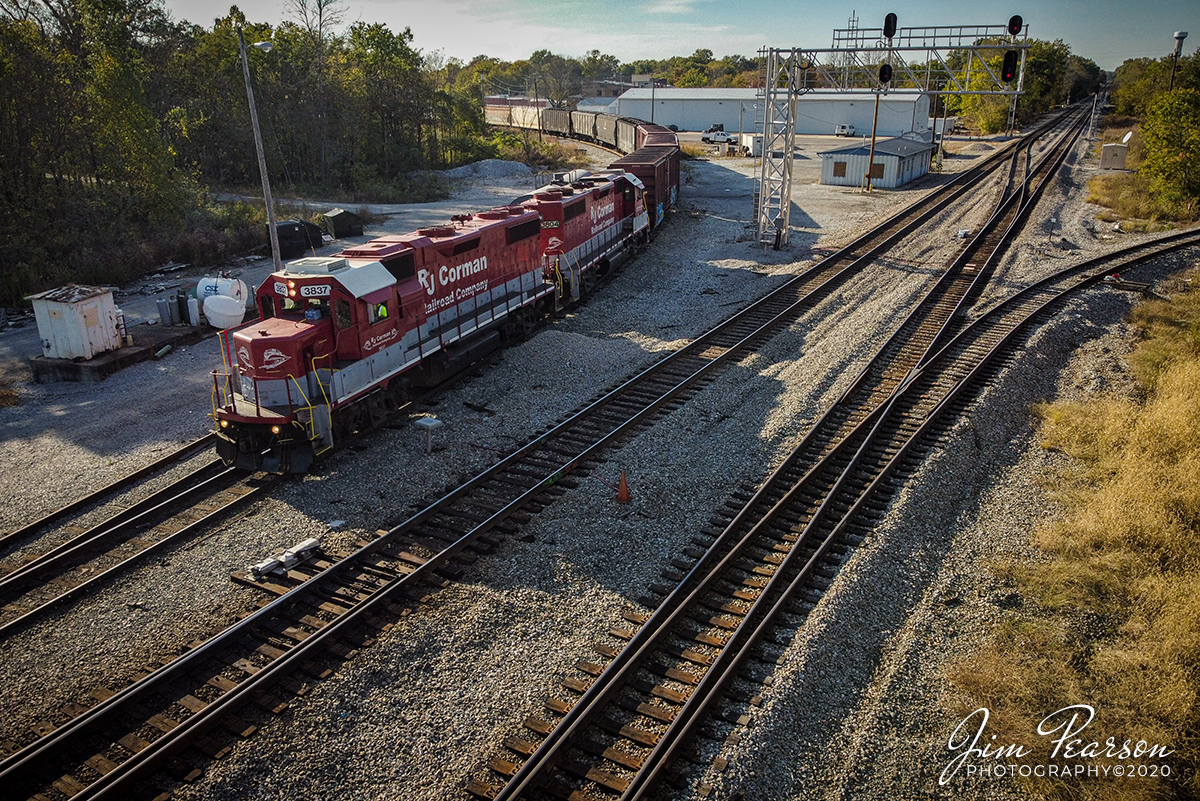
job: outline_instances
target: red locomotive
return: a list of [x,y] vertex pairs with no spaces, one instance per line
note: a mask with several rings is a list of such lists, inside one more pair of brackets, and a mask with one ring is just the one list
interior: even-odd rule
[[495,346],[501,337],[514,338],[527,334],[541,316],[589,293],[597,278],[648,237],[649,221],[642,182],[632,174],[610,169],[596,174],[573,175],[571,182],[550,185],[512,205],[453,219],[450,225],[380,238],[332,256],[299,259],[269,277],[256,292],[259,319],[223,333],[226,366],[214,374],[214,408],[219,454],[226,463],[246,469],[285,473],[305,473],[314,459],[359,431],[381,424],[405,399],[408,386],[432,383]]

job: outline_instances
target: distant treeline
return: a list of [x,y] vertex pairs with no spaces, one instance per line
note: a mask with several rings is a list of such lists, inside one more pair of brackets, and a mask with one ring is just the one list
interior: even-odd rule
[[25,3],[0,1],[0,192],[5,212],[0,221],[0,303],[13,304],[25,293],[67,281],[120,283],[172,258],[194,262],[215,261],[256,241],[262,214],[249,207],[218,207],[208,202],[207,188],[257,190],[259,180],[237,36],[240,27],[248,44],[269,39],[273,50],[248,49],[270,175],[277,191],[395,200],[426,197],[430,187],[420,171],[458,165],[497,152],[485,130],[479,95],[447,82],[443,64],[432,65],[413,47],[411,31],[392,32],[385,25],[357,23],[337,34],[341,11],[335,0],[289,0],[292,19],[274,27],[248,21],[236,7],[209,28],[171,20],[159,0],[47,0]]
[[[214,204],[208,189],[258,194],[259,179],[237,37],[244,31],[269,171],[277,195],[323,196],[348,202],[420,200],[436,196],[441,189],[428,172],[492,156],[555,164],[564,157],[546,144],[492,134],[483,123],[482,98],[491,93],[536,94],[560,106],[581,95],[589,82],[647,74],[675,86],[755,86],[760,80],[758,59],[698,49],[692,55],[625,63],[596,49],[577,59],[541,50],[513,63],[481,55],[467,62],[419,50],[409,29],[396,32],[381,24],[343,24],[343,0],[284,0],[286,19],[276,25],[248,21],[236,7],[209,27],[173,20],[158,0],[0,0],[0,195],[6,213],[0,217],[0,303],[13,304],[28,292],[67,282],[121,283],[169,260],[212,264],[259,241],[263,216],[260,204]],[[1098,87],[1101,71],[1060,42],[1034,42],[1026,68],[1026,93],[1018,107],[1022,119]],[[970,98],[950,101],[951,110],[994,130],[1008,104]],[[270,53],[251,46],[262,40],[272,42]]]

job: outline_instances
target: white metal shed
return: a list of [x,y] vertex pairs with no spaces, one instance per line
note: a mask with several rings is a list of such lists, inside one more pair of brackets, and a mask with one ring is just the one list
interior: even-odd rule
[[[932,144],[910,139],[894,138],[876,142],[872,174],[872,186],[882,188],[896,188],[928,173]],[[820,153],[822,160],[821,183],[829,185],[852,186],[864,186],[870,152],[870,141],[866,140],[851,146]]]
[[99,354],[120,348],[123,342],[118,331],[117,311],[111,290],[102,288],[69,284],[63,287],[28,296],[32,303],[45,357],[63,359],[89,359]]

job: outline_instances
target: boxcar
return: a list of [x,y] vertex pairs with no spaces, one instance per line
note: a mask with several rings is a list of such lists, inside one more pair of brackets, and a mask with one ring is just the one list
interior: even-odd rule
[[636,144],[637,148],[649,146],[678,146],[678,139],[675,133],[665,126],[643,122],[638,124],[636,135]]
[[646,207],[651,227],[656,227],[662,223],[666,213],[675,203],[678,197],[679,165],[679,149],[671,147],[647,147],[635,151],[611,163],[609,168],[625,170],[640,179],[645,188]]

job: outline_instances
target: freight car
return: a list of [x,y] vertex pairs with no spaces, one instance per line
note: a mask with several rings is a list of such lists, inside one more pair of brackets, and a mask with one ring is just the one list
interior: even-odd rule
[[433,383],[505,340],[527,335],[541,315],[569,304],[589,292],[595,281],[647,237],[650,225],[642,182],[633,174],[611,170],[544,188],[515,204],[453,219],[451,224],[378,239],[331,256],[300,259],[266,279],[255,296],[260,318],[222,334],[224,367],[214,372],[213,413],[221,460],[242,469],[287,473],[305,473],[315,458],[359,432],[379,425],[404,401],[409,387]]
[[650,227],[655,228],[665,220],[667,212],[678,202],[680,183],[680,153],[677,134],[667,127],[635,119],[596,113],[525,107],[518,113],[501,114],[499,110],[516,112],[519,107],[489,107],[488,120],[506,118],[504,124],[513,127],[535,129],[605,145],[620,151],[625,156],[609,164],[609,168],[625,170],[637,176],[645,186]]

